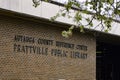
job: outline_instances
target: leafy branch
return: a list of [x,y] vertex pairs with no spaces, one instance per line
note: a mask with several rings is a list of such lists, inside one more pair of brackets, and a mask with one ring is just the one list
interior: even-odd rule
[[[75,24],[76,25],[72,25],[67,31],[63,31],[62,34],[64,37],[68,37],[72,35],[72,30],[75,28],[79,28],[80,30],[80,32],[84,32],[84,28],[87,27],[92,28],[90,27],[94,27],[95,30],[97,27],[101,27],[101,31],[109,32],[107,31],[111,30],[111,25],[116,16],[120,16],[120,1],[118,0],[87,0],[84,2],[80,2],[76,0],[69,0],[64,4],[64,8],[59,10],[59,11],[55,16],[51,17],[51,21],[55,21],[58,17],[66,17],[72,19]],[[41,1],[51,2],[51,0],[33,0],[34,7],[36,7],[40,5]],[[96,26],[95,27],[93,23],[95,19],[97,22],[98,20],[98,25]],[[74,7],[76,10],[74,11],[74,15],[71,15],[71,9],[72,11]],[[85,14],[89,15],[87,18],[82,15]],[[83,21],[87,22],[85,23],[81,22]],[[90,15],[91,13],[93,15]]]

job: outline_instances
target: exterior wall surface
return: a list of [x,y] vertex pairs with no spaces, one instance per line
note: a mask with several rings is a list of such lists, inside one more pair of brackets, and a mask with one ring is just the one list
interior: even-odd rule
[[74,32],[74,35],[71,37],[66,39],[61,36],[61,31],[65,30],[62,28],[57,27],[57,24],[51,25],[50,25],[39,23],[32,21],[20,19],[9,17],[4,16],[0,16],[0,80],[95,80],[96,74],[96,43],[95,38],[93,35],[89,34],[82,34],[78,32]]
[[[58,5],[56,5],[49,3],[47,3],[43,1],[37,8],[33,7],[33,3],[32,0],[0,0],[0,8],[7,9],[7,10],[16,11],[16,12],[28,14],[33,15],[39,17],[50,19],[51,17],[55,16],[57,12],[59,12],[60,9],[62,9],[64,8]],[[115,35],[120,36],[120,27],[117,26],[120,26],[120,23],[114,22],[112,23],[112,27],[110,31],[109,30],[109,34],[111,34]],[[56,19],[58,20],[57,21],[69,24],[76,25],[74,21],[72,19],[65,17],[66,18],[60,17]],[[96,19],[95,21],[94,19],[93,26],[91,29],[99,31],[101,31],[103,27],[102,26],[96,27],[100,22],[99,23]],[[71,16],[75,17],[74,16],[75,14],[75,10],[71,10]],[[87,15],[83,14],[82,16],[86,17],[90,17],[90,15]],[[83,20],[82,23],[84,23],[87,21]],[[57,0],[60,1],[64,1],[62,0]],[[85,27],[88,28],[90,27]]]

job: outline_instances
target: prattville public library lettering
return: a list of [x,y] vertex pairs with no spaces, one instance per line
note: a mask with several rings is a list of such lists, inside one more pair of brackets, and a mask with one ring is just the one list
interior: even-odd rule
[[81,59],[87,59],[88,56],[87,51],[87,46],[80,44],[74,45],[76,44],[64,42],[52,40],[45,39],[32,37],[28,36],[19,35],[15,35],[14,38],[14,43],[13,47],[14,53],[20,53],[31,54],[35,54],[49,56],[49,55],[52,56],[59,57],[64,58],[62,57],[66,58]]

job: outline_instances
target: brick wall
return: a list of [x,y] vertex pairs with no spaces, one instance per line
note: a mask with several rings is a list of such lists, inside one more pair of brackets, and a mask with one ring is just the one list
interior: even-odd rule
[[66,29],[57,27],[58,24],[50,25],[27,20],[5,16],[0,16],[0,80],[95,80],[96,74],[96,43],[95,38],[93,35],[89,34],[82,34],[76,31],[74,32],[73,36],[67,39],[62,37],[60,32]]

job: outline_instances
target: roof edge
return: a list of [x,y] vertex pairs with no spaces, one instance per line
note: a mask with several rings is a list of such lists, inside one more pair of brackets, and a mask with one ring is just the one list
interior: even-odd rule
[[[23,13],[13,11],[5,9],[0,8],[0,15],[8,16],[16,18],[18,18],[22,19],[36,22],[50,25],[55,26],[56,26],[56,23],[58,27],[67,28],[71,26],[70,24],[60,22],[56,21],[52,22],[48,19],[36,16]],[[116,43],[116,44],[120,44],[120,36],[118,35],[107,33],[103,32],[90,29],[85,28],[86,33],[90,33],[94,34],[97,40],[101,41],[106,42],[110,40]],[[105,39],[109,37],[111,39]],[[78,29],[74,29],[77,30],[78,32]],[[104,36],[104,40],[103,38]]]

